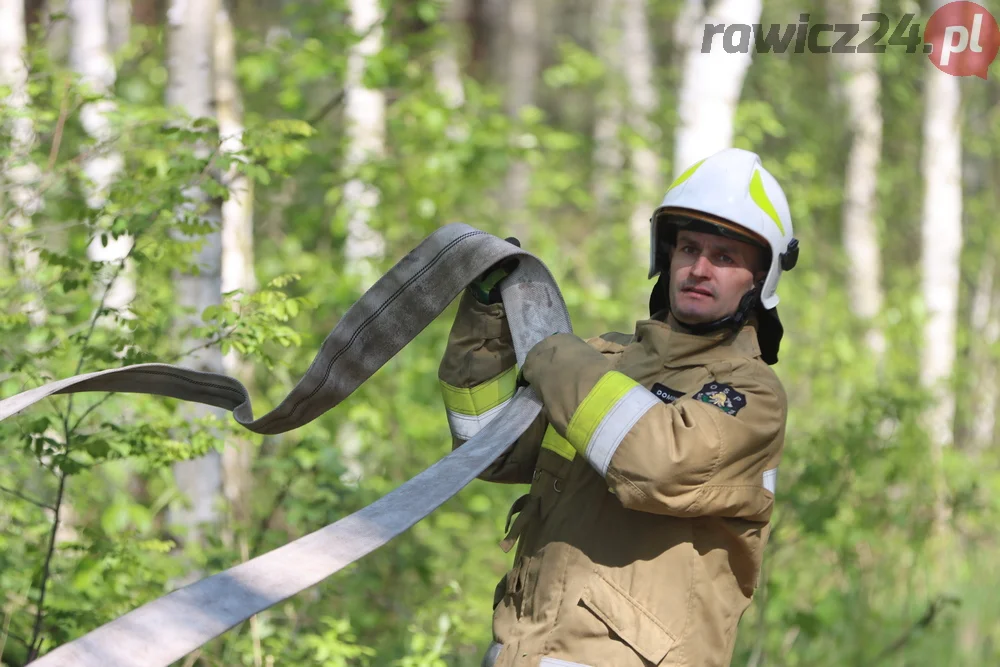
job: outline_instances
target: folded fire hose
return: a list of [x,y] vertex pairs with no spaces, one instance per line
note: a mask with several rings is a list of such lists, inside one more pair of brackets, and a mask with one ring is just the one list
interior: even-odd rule
[[[519,266],[500,286],[519,365],[533,345],[554,332],[572,332],[566,306],[549,270],[535,257],[512,244],[458,222],[438,229],[392,268],[350,308],[324,342],[305,375],[274,410],[254,420],[248,392],[240,382],[228,376],[153,362],[84,374],[43,385],[0,401],[0,422],[51,395],[81,392],[123,392],[159,395],[229,409],[238,423],[257,434],[277,434],[303,426],[339,404],[437,317],[479,274],[507,257],[518,256]],[[465,487],[526,430],[543,406],[529,386],[519,390],[502,412],[466,443],[390,493],[349,516],[261,556],[167,594],[52,651],[31,664],[41,667],[166,667],[237,624],[332,575],[407,530]]]

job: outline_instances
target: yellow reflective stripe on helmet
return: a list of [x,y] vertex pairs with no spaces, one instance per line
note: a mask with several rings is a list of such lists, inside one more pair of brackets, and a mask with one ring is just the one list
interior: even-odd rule
[[576,457],[576,450],[571,443],[560,435],[550,423],[544,434],[541,447],[552,451],[564,458],[571,461]]
[[775,223],[778,227],[782,235],[784,235],[784,230],[783,225],[771,201],[766,192],[761,175],[759,170],[755,170],[751,178],[750,187],[750,195],[753,200]]
[[442,381],[440,382],[445,406],[449,411],[464,415],[481,415],[509,400],[515,392],[516,383],[517,365],[479,385],[469,388],[458,388]]
[[705,158],[697,162],[686,170],[676,179],[674,181],[668,189],[668,192],[681,184],[691,177],[695,172],[707,158]]
[[576,450],[582,452],[594,467],[602,476],[606,475],[611,459],[618,447],[635,424],[649,409],[662,404],[656,396],[632,379],[617,371],[610,371],[601,378],[574,413],[567,428],[567,438]]

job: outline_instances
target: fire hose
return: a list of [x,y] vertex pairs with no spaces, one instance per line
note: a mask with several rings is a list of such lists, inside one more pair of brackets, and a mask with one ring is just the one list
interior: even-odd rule
[[[326,339],[303,377],[274,410],[254,420],[248,390],[233,377],[164,364],[146,363],[78,375],[33,388],[0,401],[0,422],[52,395],[84,392],[123,392],[164,396],[229,409],[238,423],[254,433],[277,435],[311,422],[343,401],[424,329],[480,274],[508,257],[518,257],[518,267],[499,285],[519,365],[536,342],[556,332],[572,332],[568,312],[552,275],[540,260],[524,250],[465,224],[457,223],[438,228],[387,272],[346,313]],[[543,407],[531,387],[520,388],[507,406],[474,437],[390,493],[353,514],[265,554],[166,594],[52,651],[31,664],[42,667],[166,667],[246,619],[322,581],[410,528],[471,482],[527,429]]]

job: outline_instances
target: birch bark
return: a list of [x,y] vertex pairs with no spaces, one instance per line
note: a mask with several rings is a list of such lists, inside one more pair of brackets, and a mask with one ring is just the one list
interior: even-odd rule
[[384,153],[385,133],[385,94],[381,91],[367,88],[363,81],[366,59],[382,50],[383,31],[381,26],[384,16],[378,0],[350,0],[350,24],[355,33],[364,37],[352,47],[348,56],[347,78],[345,90],[346,150],[346,168],[351,177],[344,189],[344,203],[348,214],[345,254],[349,271],[360,276],[366,289],[378,278],[374,263],[384,256],[385,242],[381,235],[371,227],[371,220],[380,198],[378,190],[358,177],[356,172],[367,161],[381,157]]
[[[224,294],[240,289],[243,298],[257,288],[254,269],[253,221],[252,214],[252,182],[234,164],[221,177],[230,194],[221,206],[221,289]],[[230,12],[225,2],[220,2],[216,16],[214,50],[214,70],[216,113],[221,142],[221,152],[238,161],[242,160],[244,130],[242,100],[236,76],[236,41]],[[249,520],[249,497],[251,484],[252,444],[247,438],[234,438],[222,452],[223,492],[238,521]],[[223,371],[249,385],[252,378],[252,369],[234,348],[223,356]]]
[[655,64],[645,0],[621,0],[622,22],[621,43],[623,72],[628,94],[628,107],[626,111],[626,122],[642,141],[634,144],[630,152],[631,179],[634,190],[634,203],[630,217],[630,234],[638,261],[645,261],[648,257],[649,221],[651,206],[655,206],[654,199],[661,195],[660,162],[656,150],[659,140],[659,132],[652,118],[660,103],[654,79]]
[[[109,96],[116,78],[115,66],[109,52],[109,33],[106,17],[108,8],[106,0],[69,0],[69,13],[71,30],[70,63],[79,76],[82,85],[105,98],[83,105],[80,112],[81,124],[94,143],[84,156],[82,168],[84,174],[87,205],[93,209],[101,209],[106,203],[109,191],[123,168],[123,158],[111,145],[114,130],[110,118],[116,106]],[[135,295],[134,277],[128,265],[119,273],[119,264],[126,262],[134,242],[130,235],[122,235],[116,238],[106,235],[106,246],[102,239],[110,220],[100,220],[88,248],[88,259],[105,264],[96,298],[103,298],[105,307],[115,310],[123,317],[132,317],[127,309]]]
[[752,44],[747,53],[729,53],[725,50],[722,33],[712,36],[707,53],[703,53],[703,35],[706,24],[751,25],[760,21],[761,0],[720,0],[707,9],[701,0],[689,0],[684,12],[684,24],[688,26],[685,43],[686,54],[679,97],[679,124],[675,134],[675,146],[673,172],[675,177],[696,162],[718,151],[732,146],[734,117],[747,70],[751,64]]
[[1000,380],[994,351],[1000,339],[1000,290],[995,282],[996,260],[991,256],[984,260],[972,301],[971,330],[976,333],[973,352],[973,364],[977,377],[977,381],[972,416],[969,450],[978,457],[995,443],[997,405],[1000,398]]
[[[382,22],[385,16],[378,0],[350,0],[350,24],[356,34],[363,37],[349,51],[345,90],[346,152],[345,168],[350,177],[344,189],[344,205],[347,211],[347,237],[344,250],[347,274],[360,280],[362,289],[370,287],[379,277],[377,263],[385,254],[385,239],[370,224],[380,199],[379,190],[356,175],[359,168],[367,162],[382,157],[385,149],[385,96],[383,92],[365,87],[363,77],[367,59],[381,51],[383,40]],[[355,482],[364,474],[360,459],[362,440],[359,430],[353,422],[346,421],[338,431],[338,442],[344,453],[347,483]]]
[[467,12],[467,0],[446,0],[444,10],[444,22],[449,34],[442,41],[433,62],[433,68],[437,90],[450,108],[459,108],[464,104],[465,96],[459,55],[460,51],[461,35],[464,18]]
[[[844,91],[848,108],[848,120],[852,135],[845,180],[845,194],[842,222],[842,235],[846,258],[849,301],[855,315],[867,323],[866,344],[878,360],[882,358],[886,344],[883,332],[873,321],[881,311],[883,302],[881,255],[877,229],[877,187],[882,141],[882,116],[879,101],[881,90],[875,53],[860,53],[845,54],[840,60],[845,73]],[[857,17],[878,11],[878,0],[850,0],[846,7],[849,16]]]
[[959,123],[960,103],[959,79],[929,66],[925,83],[925,110],[923,128],[924,143],[922,161],[924,192],[921,227],[922,233],[922,290],[927,316],[924,332],[921,377],[923,383],[935,396],[927,416],[936,457],[940,457],[942,449],[952,444],[955,396],[946,383],[952,371],[956,354],[956,324],[959,290],[959,262],[962,243],[962,212],[961,135]]
[[116,52],[129,42],[132,22],[132,0],[108,0],[108,5],[109,47],[112,52]]
[[[506,91],[505,102],[507,115],[515,119],[522,108],[535,103],[538,76],[540,72],[539,25],[539,8],[534,0],[510,0],[508,8],[508,54],[506,58]],[[531,178],[531,168],[524,160],[515,160],[508,170],[505,181],[505,208],[509,216],[510,233],[524,242],[528,235],[529,226],[525,216]]]
[[34,240],[29,236],[33,216],[43,206],[39,190],[42,170],[32,161],[31,152],[36,140],[33,120],[25,113],[30,109],[31,98],[28,89],[28,70],[25,57],[26,35],[23,0],[0,0],[0,84],[12,90],[2,103],[16,115],[5,129],[10,141],[10,154],[3,168],[3,178],[9,186],[9,200],[7,204],[11,210],[4,236],[15,267],[21,277],[20,284],[27,296],[25,312],[33,325],[40,325],[46,318],[46,313],[35,282],[35,277],[40,267],[39,251]]
[[592,187],[597,215],[602,218],[609,214],[612,202],[619,190],[618,184],[621,180],[625,163],[624,149],[621,140],[624,112],[623,96],[618,84],[621,78],[622,62],[620,8],[619,0],[595,0],[592,17],[592,30],[597,55],[605,67],[605,76],[602,88],[596,100],[596,115],[594,125],[594,169]]
[[[930,439],[932,461],[936,469],[934,488],[935,512],[937,535],[942,538],[939,548],[942,556],[948,553],[950,514],[944,467],[944,451],[953,445],[956,404],[955,394],[950,382],[956,356],[956,336],[960,278],[963,198],[962,193],[960,103],[959,79],[940,71],[928,63],[924,84],[923,141],[921,167],[924,190],[921,225],[922,251],[921,263],[922,293],[926,313],[921,360],[921,384],[931,395],[930,405],[925,414],[925,427]],[[935,0],[935,7],[941,7],[948,0]]]
[[[168,83],[166,98],[168,106],[179,107],[192,118],[213,116],[214,83],[213,78],[214,29],[218,7],[217,0],[171,0],[167,12],[168,30]],[[185,529],[190,540],[200,543],[204,530],[210,530],[220,522],[219,504],[222,488],[220,455],[215,450],[200,458],[174,464],[175,481],[188,502],[170,508],[170,523]],[[194,259],[201,269],[199,275],[178,273],[176,280],[178,305],[193,309],[193,320],[199,322],[201,313],[206,307],[221,303],[221,235],[219,231],[221,212],[218,202],[209,201],[202,189],[191,187],[184,193],[190,201],[200,207],[201,214],[216,230],[202,237],[203,244]],[[221,353],[216,346],[198,349],[182,361],[186,366],[212,372],[223,372]],[[183,408],[188,419],[196,419],[209,414],[224,418],[222,410],[194,404],[185,404]],[[184,347],[193,348],[205,341],[187,340]],[[198,149],[207,152],[208,147],[203,145]]]

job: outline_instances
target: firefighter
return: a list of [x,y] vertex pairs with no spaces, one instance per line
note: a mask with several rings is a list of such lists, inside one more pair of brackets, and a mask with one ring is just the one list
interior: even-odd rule
[[495,588],[492,642],[481,664],[496,667],[643,667],[658,666],[721,667],[730,664],[738,623],[757,587],[763,551],[768,539],[787,416],[786,394],[773,369],[782,335],[776,290],[782,272],[795,266],[798,253],[786,197],[756,153],[728,148],[691,166],[673,183],[651,218],[650,278],[658,277],[650,297],[650,318],[637,322],[633,334],[609,333],[587,340],[561,332],[535,344],[519,370],[497,284],[514,267],[509,263],[489,272],[464,292],[438,372],[455,447],[460,446],[500,412],[521,383],[531,384],[545,409],[523,435],[480,476],[483,480],[531,485],[511,508],[501,549],[516,548],[512,567]]

